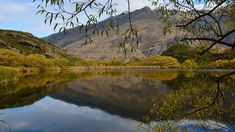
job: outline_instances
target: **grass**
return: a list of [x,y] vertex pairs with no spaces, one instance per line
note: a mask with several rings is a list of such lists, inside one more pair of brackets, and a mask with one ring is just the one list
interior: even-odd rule
[[68,59],[60,57],[54,58],[49,58],[43,55],[39,54],[32,54],[26,55],[12,50],[6,49],[0,49],[0,83],[4,83],[16,80],[18,76],[23,76],[36,74],[40,72],[52,70],[59,70],[63,68],[71,65],[71,63]]
[[4,85],[8,83],[9,82],[15,81],[17,78],[17,72],[14,68],[6,67],[2,67],[1,65],[0,70],[0,84],[4,84]]

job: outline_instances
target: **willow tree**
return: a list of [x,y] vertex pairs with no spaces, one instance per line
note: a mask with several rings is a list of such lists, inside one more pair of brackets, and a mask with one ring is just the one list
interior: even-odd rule
[[[231,48],[233,51],[235,47],[235,6],[233,0],[156,0],[152,0],[153,5],[160,14],[162,19],[165,24],[164,33],[170,33],[173,27],[179,29],[185,34],[182,40],[191,43],[197,43],[205,45],[200,54],[204,54],[217,45]],[[66,29],[79,26],[81,31],[85,32],[86,39],[85,43],[93,43],[89,33],[101,35],[105,35],[108,37],[110,32],[115,32],[119,36],[119,23],[117,17],[118,10],[116,8],[118,5],[112,0],[38,0],[33,1],[39,2],[38,9],[38,14],[45,15],[45,23],[52,24],[54,25],[54,29],[57,29],[61,32],[66,32]],[[122,12],[129,15],[129,27],[123,37],[124,39],[120,46],[125,48],[126,43],[131,41],[132,47],[138,44],[138,30],[132,26],[131,11],[131,5],[130,0],[126,0],[126,11]],[[217,93],[214,99],[207,105],[194,111],[202,110],[214,104],[220,95],[223,99],[223,93],[221,92],[219,82],[231,75],[235,73],[235,71],[226,75],[219,77],[217,81],[218,82]],[[103,29],[98,29],[97,25],[102,18],[106,18],[109,17],[113,18],[109,20],[109,25],[103,25]]]
[[[152,3],[161,16],[161,17],[165,24],[164,33],[170,32],[172,27],[176,27],[180,30],[184,31],[185,35],[182,41],[187,41],[201,43],[208,43],[209,46],[202,51],[202,55],[208,51],[218,44],[230,47],[234,50],[235,44],[235,39],[228,41],[224,41],[235,32],[235,8],[233,0],[156,0],[152,0]],[[65,31],[69,28],[73,28],[79,26],[81,30],[85,30],[86,38],[86,43],[91,43],[92,41],[88,33],[89,29],[92,29],[92,33],[97,34],[104,35],[108,35],[110,31],[114,31],[119,35],[119,23],[117,17],[117,11],[116,7],[119,6],[112,0],[45,0],[33,0],[39,2],[38,9],[38,14],[41,14],[45,16],[45,23],[54,24],[54,29],[58,29],[60,32]],[[132,26],[131,14],[130,10],[131,6],[130,0],[126,0],[126,10],[122,13],[127,13],[129,17],[129,28],[126,32],[124,42],[128,41],[130,39],[138,45],[138,30]],[[109,19],[109,25],[103,25],[102,31],[98,29],[97,25],[102,18],[106,18],[111,17],[114,19]],[[125,42],[120,45],[125,47]]]

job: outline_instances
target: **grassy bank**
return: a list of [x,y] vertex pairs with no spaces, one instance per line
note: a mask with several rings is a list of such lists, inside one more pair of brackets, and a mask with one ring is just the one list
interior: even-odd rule
[[[170,48],[162,55],[157,55],[129,61],[129,62],[122,60],[115,59],[113,60],[98,60],[78,59],[71,57],[71,59],[62,57],[50,57],[39,54],[25,54],[11,50],[5,49],[0,49],[0,78],[3,82],[10,79],[15,80],[16,77],[20,76],[36,74],[40,72],[49,71],[54,71],[69,70],[76,71],[80,70],[99,69],[176,69],[180,70],[185,69],[235,69],[235,56],[233,52],[229,53],[228,54],[226,50],[226,57],[220,57],[224,55],[217,55],[217,57],[208,57],[213,55],[212,54],[208,55],[200,56],[196,56],[196,50],[191,47],[186,47],[185,45],[179,46],[174,46]],[[189,52],[195,56],[190,55],[189,57]],[[175,53],[172,55],[169,53]]]
[[0,49],[0,83],[4,83],[13,81],[17,80],[17,78],[21,76],[32,75],[36,74],[40,72],[49,71],[58,71],[62,70],[66,67],[70,66],[75,65],[75,62],[71,62],[69,59],[60,57],[55,58],[51,58],[44,56],[40,54],[31,54],[25,55],[27,54],[18,53],[18,52],[6,49]]

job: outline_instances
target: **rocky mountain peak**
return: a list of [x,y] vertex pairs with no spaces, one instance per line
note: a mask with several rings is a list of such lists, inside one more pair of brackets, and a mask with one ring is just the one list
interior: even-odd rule
[[[118,36],[114,33],[110,33],[108,38],[107,36],[102,37],[98,35],[94,35],[90,33],[90,37],[92,38],[94,42],[93,44],[83,45],[85,38],[84,32],[79,32],[79,27],[72,29],[68,30],[66,34],[60,33],[54,34],[44,38],[46,40],[57,45],[62,47],[66,49],[71,53],[77,56],[82,58],[103,59],[127,59],[140,58],[156,54],[161,54],[165,50],[166,50],[168,45],[176,42],[176,37],[178,40],[180,33],[172,31],[171,35],[164,35],[163,32],[164,24],[160,18],[157,12],[148,7],[144,7],[144,8],[136,10],[131,13],[131,17],[133,26],[140,30],[139,35],[140,42],[137,48],[137,52],[133,53],[124,54],[124,52],[120,49],[119,45],[123,38],[124,37],[120,35]],[[117,16],[119,26],[120,30],[120,34],[125,34],[125,33],[129,27],[129,19],[128,14],[124,13],[126,14],[121,14]],[[99,25],[108,25],[109,21],[114,18],[109,18],[97,24],[99,29]]]

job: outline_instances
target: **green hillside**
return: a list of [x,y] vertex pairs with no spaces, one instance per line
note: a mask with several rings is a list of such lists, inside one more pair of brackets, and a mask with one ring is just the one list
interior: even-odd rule
[[0,80],[4,82],[7,80],[12,79],[14,80],[14,77],[25,75],[34,74],[44,71],[51,70],[60,70],[68,66],[72,66],[76,65],[78,59],[69,54],[65,51],[51,44],[50,44],[43,40],[36,37],[29,33],[16,31],[6,30],[0,30]]
[[12,50],[19,53],[27,55],[30,54],[40,54],[50,58],[62,57],[66,58],[70,58],[71,56],[64,51],[57,47],[43,40],[36,37],[29,33],[17,31],[7,30],[0,30],[0,48],[3,48]]
[[[36,37],[29,33],[25,32],[16,31],[8,30],[0,30],[0,50],[7,49],[13,52],[15,52],[15,54],[28,55],[34,54],[40,55],[46,58],[62,58],[67,59],[71,66],[76,60],[77,59],[73,56],[69,54],[64,50],[53,45],[43,40]],[[1,62],[0,64],[1,66]]]

